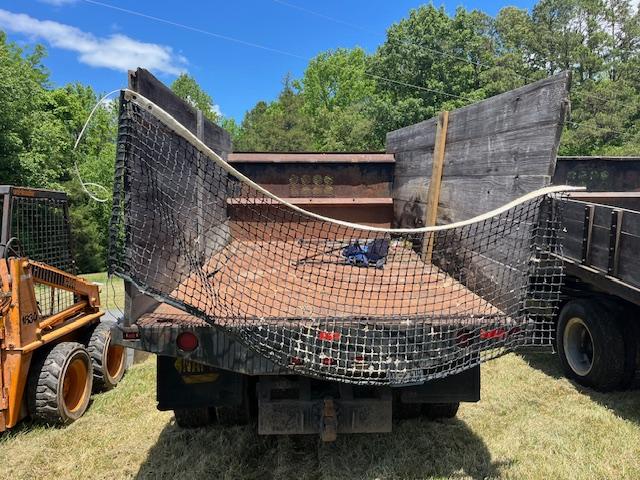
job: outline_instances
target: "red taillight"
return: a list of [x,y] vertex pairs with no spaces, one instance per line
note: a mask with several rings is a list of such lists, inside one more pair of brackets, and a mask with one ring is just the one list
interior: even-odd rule
[[295,356],[290,358],[290,364],[293,365],[301,365],[303,364],[303,360],[299,357],[298,357]]
[[323,357],[321,361],[323,365],[329,366],[330,365],[334,365],[336,362],[336,360],[330,357]]
[[319,340],[328,341],[337,341],[339,340],[341,336],[340,332],[322,331],[321,330],[318,334],[318,338]]
[[196,349],[199,344],[197,336],[191,332],[183,332],[178,335],[176,342],[179,349],[186,352],[190,352]]
[[484,340],[491,339],[502,339],[507,336],[507,332],[502,328],[498,328],[494,329],[486,330],[481,328],[480,334],[480,338]]
[[354,359],[357,362],[364,362],[365,358],[363,355],[356,355]]

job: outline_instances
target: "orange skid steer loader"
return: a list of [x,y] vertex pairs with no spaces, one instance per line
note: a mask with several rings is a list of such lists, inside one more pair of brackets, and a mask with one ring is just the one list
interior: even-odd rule
[[99,286],[72,274],[75,270],[71,252],[67,198],[63,192],[0,186],[0,205],[2,216],[0,231],[0,432],[12,427],[25,417],[51,424],[67,424],[82,416],[89,403],[91,392],[113,388],[123,376],[125,368],[125,352],[123,347],[111,344],[110,322],[101,322]]

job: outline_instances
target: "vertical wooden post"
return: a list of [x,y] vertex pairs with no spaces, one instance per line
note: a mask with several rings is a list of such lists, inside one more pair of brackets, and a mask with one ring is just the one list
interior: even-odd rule
[[[444,111],[439,114],[437,123],[433,157],[432,175],[429,185],[424,222],[425,226],[434,226],[436,223],[438,206],[440,197],[442,176],[444,167],[444,161],[449,112]],[[434,244],[434,233],[427,233],[426,240],[423,244],[423,260],[427,262],[431,261]]]

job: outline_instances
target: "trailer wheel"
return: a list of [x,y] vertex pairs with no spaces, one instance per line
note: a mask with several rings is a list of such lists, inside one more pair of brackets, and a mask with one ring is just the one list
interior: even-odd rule
[[423,404],[423,411],[424,415],[431,419],[448,418],[454,418],[458,411],[460,403],[458,402],[453,402],[449,403],[445,403]]
[[56,345],[46,354],[37,359],[30,369],[27,391],[27,405],[31,415],[34,420],[52,424],[69,424],[81,417],[86,410],[90,399],[92,384],[92,366],[91,359],[85,347],[79,343],[71,342],[64,342]]
[[566,376],[580,384],[601,391],[609,391],[620,387],[626,377],[625,344],[623,332],[614,312],[603,303],[585,299],[578,299],[567,302],[560,313],[557,327],[556,340],[560,361]]
[[95,392],[111,390],[117,385],[124,375],[126,368],[126,352],[124,347],[117,345],[111,343],[111,328],[115,322],[99,322],[92,331],[88,342],[87,349],[90,355],[93,366],[93,388]]
[[182,408],[174,409],[174,414],[177,425],[182,428],[199,428],[208,426],[215,421],[215,411],[213,408],[205,407],[192,407],[188,408]]

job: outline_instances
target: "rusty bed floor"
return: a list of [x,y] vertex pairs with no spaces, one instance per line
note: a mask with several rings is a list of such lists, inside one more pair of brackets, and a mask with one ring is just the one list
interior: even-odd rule
[[[358,267],[345,264],[339,250],[323,243],[304,243],[296,241],[234,241],[212,258],[203,269],[202,275],[193,275],[172,289],[171,297],[178,302],[192,306],[219,325],[240,326],[249,321],[253,323],[280,321],[286,323],[338,317],[343,321],[368,319],[383,322],[410,321],[413,317],[436,322],[454,318],[505,317],[500,311],[434,265],[423,261],[414,250],[402,244],[392,242],[384,269]],[[167,304],[162,304],[153,311],[137,320],[140,327],[171,323],[183,325],[208,325],[205,321]],[[306,262],[299,261],[310,256],[314,256]]]

